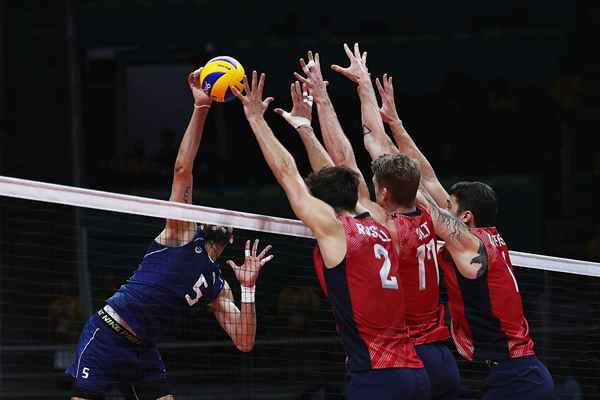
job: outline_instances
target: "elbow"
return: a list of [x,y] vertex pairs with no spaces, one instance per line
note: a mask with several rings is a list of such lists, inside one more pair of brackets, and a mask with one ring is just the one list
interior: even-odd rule
[[173,172],[175,178],[184,178],[192,176],[192,168],[189,166],[184,165],[176,162]]
[[246,353],[251,352],[253,349],[254,345],[254,341],[251,343],[235,343],[236,348],[240,351]]

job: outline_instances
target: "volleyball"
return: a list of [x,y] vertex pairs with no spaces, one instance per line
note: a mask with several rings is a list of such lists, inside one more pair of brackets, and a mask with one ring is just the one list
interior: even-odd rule
[[234,86],[242,93],[244,89],[243,78],[245,74],[244,69],[240,62],[232,57],[226,56],[219,56],[208,61],[202,70],[199,78],[201,87],[214,101],[221,102],[226,102],[231,100],[235,97],[230,88]]

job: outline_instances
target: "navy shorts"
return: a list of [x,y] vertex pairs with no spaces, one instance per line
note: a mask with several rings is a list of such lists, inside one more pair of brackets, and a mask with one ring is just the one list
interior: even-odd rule
[[161,397],[170,394],[167,383],[166,370],[159,352],[155,345],[137,345],[130,342],[124,337],[116,333],[100,319],[99,315],[95,314],[88,319],[81,333],[74,362],[65,372],[74,379],[74,389],[76,393],[84,394],[90,398],[100,398],[114,387],[121,388],[128,387],[131,391],[150,390]]
[[460,377],[458,367],[455,358],[445,344],[440,342],[417,345],[416,350],[423,363],[429,377],[431,388],[431,400],[453,400],[458,398],[460,394]]
[[426,372],[424,368],[417,369],[407,368],[389,368],[350,373],[350,380],[347,390],[347,400],[354,400],[421,400],[430,398],[430,383]]
[[491,367],[486,383],[483,400],[498,400],[502,399],[521,400],[548,400],[555,399],[554,392],[554,382],[546,366],[535,357],[523,357],[502,361],[496,366]]

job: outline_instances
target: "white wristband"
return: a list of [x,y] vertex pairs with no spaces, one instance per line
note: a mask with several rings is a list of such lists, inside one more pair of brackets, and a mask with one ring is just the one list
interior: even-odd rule
[[308,119],[303,117],[293,116],[288,112],[284,112],[283,117],[291,124],[294,129],[297,129],[304,126],[310,126],[312,122]]
[[255,286],[249,287],[248,287],[241,285],[241,302],[244,303],[255,303]]

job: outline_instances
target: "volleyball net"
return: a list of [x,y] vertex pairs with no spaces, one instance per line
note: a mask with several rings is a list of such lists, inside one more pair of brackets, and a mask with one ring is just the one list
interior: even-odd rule
[[[239,352],[221,328],[208,307],[195,307],[177,330],[159,345],[178,399],[322,399],[342,399],[345,385],[344,355],[329,306],[323,296],[312,268],[312,252],[315,242],[309,230],[300,221],[221,209],[173,203],[165,201],[4,177],[0,177],[0,393],[2,399],[23,398],[64,399],[70,382],[62,372],[72,362],[76,343],[87,316],[96,311],[135,271],[152,240],[163,230],[166,218],[235,227],[234,244],[228,247],[221,259],[243,262],[245,240],[259,238],[262,244],[271,244],[276,258],[262,269],[256,289],[257,330],[255,348],[249,353]],[[600,303],[598,296],[600,285],[600,264],[512,251],[511,256],[539,358],[547,364],[557,384],[557,390],[580,391],[584,399],[600,399]],[[464,363],[455,352],[460,367],[464,399],[479,398],[488,371],[485,365]],[[231,270],[221,262],[224,277],[229,283],[239,304],[240,294],[239,285]],[[122,398],[115,392],[113,399]]]

